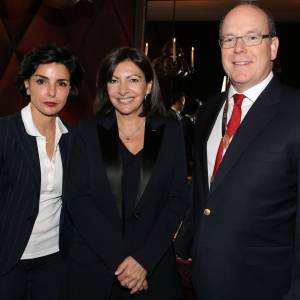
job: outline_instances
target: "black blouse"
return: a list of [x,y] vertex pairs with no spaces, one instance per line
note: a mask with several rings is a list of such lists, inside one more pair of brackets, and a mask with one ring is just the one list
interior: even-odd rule
[[[134,214],[135,205],[140,177],[140,173],[142,154],[142,150],[136,154],[132,154],[122,142],[123,141],[119,140],[119,151],[122,162],[122,212],[123,234],[129,241],[132,236],[132,243],[134,243],[133,237],[134,235],[134,222],[132,222],[133,212]],[[130,295],[130,290],[121,286],[117,280],[115,280],[112,289],[110,300],[128,300],[140,296],[134,296]]]

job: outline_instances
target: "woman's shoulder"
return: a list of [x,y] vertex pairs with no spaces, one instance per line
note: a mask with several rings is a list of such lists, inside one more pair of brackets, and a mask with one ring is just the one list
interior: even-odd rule
[[154,115],[147,118],[147,120],[151,125],[156,126],[160,126],[164,125],[167,128],[179,128],[180,126],[180,122],[169,114],[165,115]]
[[95,114],[97,115],[93,115],[82,118],[74,127],[73,131],[75,135],[78,134],[84,136],[92,136],[96,134],[97,134],[97,130],[98,126],[100,126],[106,128],[110,128],[112,123],[114,122],[112,116],[101,115]]
[[75,127],[82,128],[88,127],[91,126],[95,126],[96,122],[96,118],[93,114],[92,116],[88,116],[84,117],[79,121]]
[[19,124],[22,120],[20,112],[17,112],[17,113],[6,116],[0,117],[0,130],[2,131],[7,129],[13,126],[13,124],[17,124],[19,121]]

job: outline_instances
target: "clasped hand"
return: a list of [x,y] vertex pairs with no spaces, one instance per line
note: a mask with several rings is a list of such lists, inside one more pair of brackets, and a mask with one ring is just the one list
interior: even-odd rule
[[146,278],[147,272],[132,256],[128,256],[130,257],[125,258],[123,262],[119,265],[115,273],[121,285],[131,290],[130,293],[131,294],[137,293],[143,290],[147,290],[148,286],[147,280]]

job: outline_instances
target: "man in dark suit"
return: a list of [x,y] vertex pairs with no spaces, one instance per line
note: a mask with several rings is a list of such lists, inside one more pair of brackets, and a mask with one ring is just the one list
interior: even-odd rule
[[220,42],[223,67],[230,80],[230,86],[225,94],[208,100],[200,110],[196,132],[194,191],[195,209],[195,231],[193,251],[193,283],[199,300],[295,300],[300,298],[300,203],[299,199],[300,175],[300,92],[281,84],[272,71],[273,61],[276,57],[279,44],[272,17],[256,5],[243,3],[236,6],[225,16],[220,25]]
[[172,95],[172,105],[169,110],[169,114],[176,119],[181,123],[184,135],[185,147],[185,151],[187,164],[188,176],[191,178],[193,159],[193,140],[194,124],[191,119],[192,118],[188,116],[183,113],[185,107],[186,101],[186,94],[183,92],[178,91],[174,91]]

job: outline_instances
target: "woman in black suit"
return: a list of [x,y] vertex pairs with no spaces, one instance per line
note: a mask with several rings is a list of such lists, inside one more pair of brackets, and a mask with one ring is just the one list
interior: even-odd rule
[[100,104],[100,111],[95,117],[82,121],[75,132],[74,142],[70,160],[70,185],[68,199],[68,209],[75,228],[70,248],[70,256],[67,280],[66,299],[103,299],[165,299],[180,299],[181,291],[176,265],[172,240],[185,212],[187,197],[186,167],[185,162],[183,137],[180,125],[177,121],[163,116],[163,110],[159,97],[159,88],[155,73],[149,59],[141,52],[133,48],[124,47],[105,57],[98,75],[97,87]]
[[65,105],[69,97],[77,94],[82,75],[82,68],[77,57],[69,48],[52,45],[48,45],[35,48],[25,56],[21,63],[17,78],[17,84],[21,94],[29,103],[18,113],[0,119],[0,300],[58,300],[65,267],[61,255],[62,212],[64,207],[62,199],[63,181],[64,170],[66,165],[68,148],[67,136],[68,130],[58,116]]

